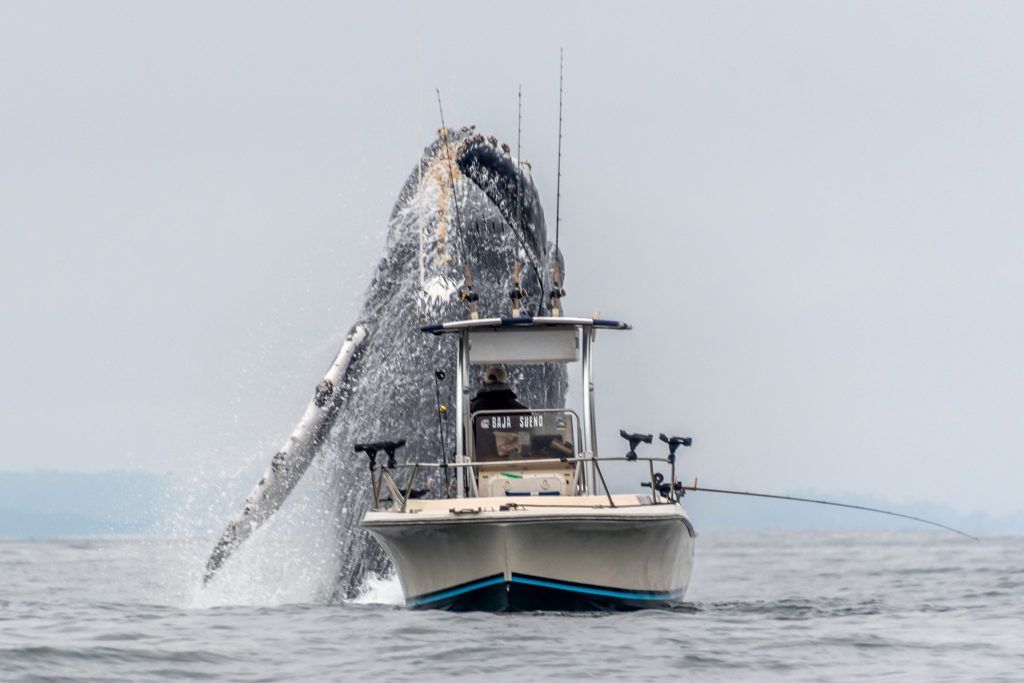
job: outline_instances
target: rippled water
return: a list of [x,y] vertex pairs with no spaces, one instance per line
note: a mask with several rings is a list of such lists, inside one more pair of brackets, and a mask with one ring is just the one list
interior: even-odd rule
[[980,543],[932,532],[899,533],[715,532],[699,536],[696,567],[686,606],[677,610],[604,615],[504,615],[413,612],[397,606],[401,594],[394,582],[378,581],[357,604],[279,604],[289,593],[271,586],[251,599],[265,604],[216,605],[217,599],[198,589],[196,576],[210,542],[121,539],[0,543],[0,674],[5,678],[116,678],[136,680],[195,677],[256,680],[467,677],[471,679],[526,680],[565,678],[635,679],[647,676],[709,680],[768,679],[900,678],[910,680],[1021,680],[1024,676],[1024,536],[985,538]]

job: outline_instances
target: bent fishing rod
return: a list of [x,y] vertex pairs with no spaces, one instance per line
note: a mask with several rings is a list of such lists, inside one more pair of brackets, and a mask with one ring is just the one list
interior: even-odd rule
[[683,485],[679,484],[678,489],[685,491],[716,493],[811,503],[858,510],[873,512],[920,522],[950,531],[976,541],[980,540],[978,537],[938,522],[915,516],[883,509],[859,505],[825,500],[783,495],[754,492],[701,487],[694,485]]
[[[662,432],[658,438],[668,445],[669,451],[667,461],[673,465],[672,483],[664,482],[664,475],[652,473],[652,480],[648,483],[642,483],[642,486],[648,486],[670,500],[678,500],[686,491],[715,493],[818,504],[877,513],[910,520],[934,526],[958,534],[976,541],[981,539],[968,533],[940,523],[920,517],[879,508],[820,499],[747,491],[702,487],[698,486],[696,478],[693,485],[685,485],[675,479],[676,450],[681,446],[690,447],[694,441],[691,437],[668,436]],[[653,443],[653,434],[631,434],[621,429],[619,435],[629,443],[629,451],[625,457],[627,461],[637,459],[636,447],[643,443]]]

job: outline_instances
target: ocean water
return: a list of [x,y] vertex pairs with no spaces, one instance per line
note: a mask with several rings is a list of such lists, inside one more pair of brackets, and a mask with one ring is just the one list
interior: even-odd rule
[[454,614],[405,610],[395,580],[373,580],[359,601],[336,604],[314,599],[296,603],[285,576],[240,578],[260,585],[255,589],[211,593],[198,587],[199,569],[213,541],[120,538],[34,542],[0,541],[0,677],[6,680],[54,679],[151,680],[202,678],[221,680],[420,680],[663,679],[704,680],[1024,680],[1024,536],[989,537],[977,542],[938,532],[743,532],[707,532],[699,535],[695,571],[685,607],[623,614]]

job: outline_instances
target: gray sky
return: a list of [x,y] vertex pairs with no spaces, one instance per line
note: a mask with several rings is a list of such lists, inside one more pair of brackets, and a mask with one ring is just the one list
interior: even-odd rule
[[933,500],[996,514],[1018,509],[1024,470],[1022,335],[1024,160],[1024,5],[1005,3],[510,3],[501,8],[482,3],[6,3],[0,4],[0,311],[3,321],[0,400],[1,468],[186,470],[209,462],[263,465],[294,424],[353,317],[384,238],[387,217],[403,181],[438,126],[433,88],[442,88],[448,120],[515,141],[517,84],[524,90],[524,143],[553,229],[558,46],[567,49],[562,243],[568,265],[568,311],[628,318],[637,331],[599,340],[597,374],[604,450],[620,449],[616,429],[687,432],[697,438],[686,465],[708,485],[882,495],[898,501]]

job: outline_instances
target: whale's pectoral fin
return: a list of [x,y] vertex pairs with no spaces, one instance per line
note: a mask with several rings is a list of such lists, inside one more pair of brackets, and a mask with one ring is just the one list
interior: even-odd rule
[[204,574],[204,583],[208,582],[227,559],[256,529],[279,509],[319,451],[323,441],[334,423],[344,399],[341,389],[343,381],[353,358],[368,334],[364,326],[357,324],[348,333],[333,364],[316,387],[314,395],[299,423],[282,449],[274,455],[267,470],[245,501],[241,510],[228,525],[208,560]]

